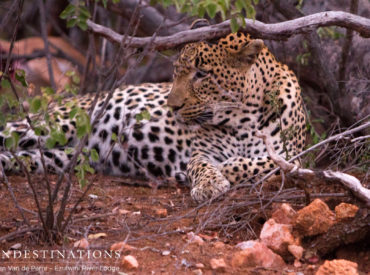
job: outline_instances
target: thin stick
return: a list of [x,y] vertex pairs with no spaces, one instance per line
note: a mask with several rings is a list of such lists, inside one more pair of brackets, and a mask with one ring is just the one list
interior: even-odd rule
[[51,55],[49,49],[49,43],[47,37],[46,23],[45,8],[43,1],[44,0],[38,0],[39,9],[40,17],[40,25],[42,38],[44,42],[44,47],[46,55],[49,77],[52,88],[56,91],[56,87],[52,66]]
[[315,177],[322,178],[326,180],[330,180],[339,181],[346,187],[352,191],[355,196],[364,201],[370,206],[370,190],[362,186],[360,181],[356,178],[348,174],[336,171],[332,171],[328,170],[326,171],[318,172],[308,169],[299,168],[299,167],[287,161],[282,157],[275,152],[273,146],[267,137],[267,135],[257,130],[256,132],[256,136],[263,139],[268,153],[272,160],[285,172],[287,172],[287,176],[289,176],[305,180],[309,180]]
[[2,164],[0,163],[1,168],[2,172],[2,176],[4,180],[4,184],[6,185],[7,189],[8,190],[15,205],[15,206],[19,211],[20,212],[23,219],[25,223],[29,226],[31,226],[23,211],[24,209],[19,205],[17,200],[14,194],[13,189],[6,175]]
[[41,230],[43,229],[39,227],[35,227],[37,228],[28,228],[20,230],[13,232],[10,233],[0,237],[0,242],[6,240],[12,239],[18,236],[19,235],[23,235],[28,232],[42,231]]

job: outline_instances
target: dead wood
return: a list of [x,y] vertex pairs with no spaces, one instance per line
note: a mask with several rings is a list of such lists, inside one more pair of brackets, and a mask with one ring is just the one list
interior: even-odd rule
[[353,219],[348,219],[334,225],[324,234],[318,236],[313,240],[311,239],[307,248],[307,249],[316,251],[319,256],[323,256],[333,251],[340,246],[358,242],[370,236],[370,213],[369,209],[360,209],[357,214]]
[[[266,24],[256,20],[246,19],[246,27],[240,29],[240,31],[249,33],[255,37],[276,40],[283,40],[295,34],[310,32],[312,28],[316,28],[322,26],[338,26],[348,28],[353,30],[365,37],[370,37],[370,19],[344,12],[338,11],[330,11],[328,12],[322,12],[279,23],[270,24]],[[196,41],[220,38],[230,33],[230,21],[228,20],[218,24],[191,30],[184,31],[168,36],[157,36],[153,42],[153,49],[162,50],[173,48],[182,44]],[[122,43],[124,36],[115,32],[111,29],[95,23],[88,19],[87,23],[90,30],[106,38],[113,43]],[[130,41],[130,47],[137,48],[142,48],[149,44],[153,37],[127,37],[126,41]]]
[[370,206],[370,190],[362,186],[360,181],[356,178],[348,174],[337,171],[325,170],[327,171],[314,171],[309,169],[305,169],[301,168],[294,164],[287,162],[283,157],[279,155],[274,151],[273,146],[269,140],[268,141],[267,135],[257,130],[256,136],[263,139],[268,153],[272,160],[285,172],[287,177],[298,179],[306,180],[311,180],[314,178],[320,178],[327,181],[334,181],[342,183],[346,187],[351,190],[354,195],[358,198],[365,202]]

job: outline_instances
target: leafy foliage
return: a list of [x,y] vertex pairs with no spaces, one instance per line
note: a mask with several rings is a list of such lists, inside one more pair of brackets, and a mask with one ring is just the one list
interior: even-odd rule
[[77,25],[80,28],[85,31],[87,30],[87,21],[91,16],[90,12],[89,11],[85,6],[84,2],[78,1],[78,5],[70,4],[64,9],[60,15],[60,18],[67,20],[67,27],[71,28]]
[[151,0],[151,4],[153,5],[158,3],[162,5],[166,8],[172,5],[174,5],[179,12],[183,13],[187,13],[192,16],[196,16],[202,18],[207,16],[212,19],[216,17],[216,16],[220,16],[223,21],[227,19],[231,18],[230,25],[233,32],[236,32],[241,26],[245,27],[245,17],[254,19],[256,14],[254,6],[258,4],[259,0],[216,0],[218,1],[210,0]]

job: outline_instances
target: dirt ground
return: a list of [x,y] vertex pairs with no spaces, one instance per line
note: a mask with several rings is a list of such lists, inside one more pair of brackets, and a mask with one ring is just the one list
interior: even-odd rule
[[[24,233],[0,242],[0,249],[2,253],[0,260],[0,273],[11,273],[12,268],[19,273],[36,274],[104,274],[112,272],[123,274],[213,274],[221,272],[210,269],[210,260],[223,258],[227,265],[224,274],[313,274],[325,259],[320,259],[316,262],[303,262],[296,268],[291,260],[283,270],[258,268],[233,268],[230,263],[233,254],[237,251],[236,244],[258,235],[261,226],[271,213],[271,206],[265,208],[262,214],[249,224],[250,230],[230,230],[226,227],[208,226],[206,213],[211,213],[200,209],[194,211],[197,205],[190,199],[188,187],[176,186],[155,189],[138,185],[131,186],[138,181],[98,175],[88,178],[94,185],[80,204],[64,237],[59,243],[50,245],[38,239],[38,231]],[[24,227],[22,218],[5,186],[0,186],[0,238]],[[32,193],[25,178],[20,176],[10,176],[9,181],[20,206],[26,209],[24,213],[32,226],[38,226],[37,209],[33,200]],[[370,270],[370,245],[369,241],[351,245],[337,249],[335,253],[328,255],[326,259],[341,258],[357,262],[361,273],[366,275]],[[50,251],[76,251],[80,248],[74,248],[74,242],[97,233],[105,233],[106,237],[95,239],[88,239],[90,252],[97,250],[97,257],[89,257],[85,253],[83,258],[75,259],[51,256]],[[15,245],[22,251],[49,251],[46,257],[31,258],[23,257],[7,259],[3,254]],[[112,244],[125,241],[128,245],[120,253],[120,258],[101,256],[102,251],[109,250]],[[128,269],[120,263],[125,255],[132,255],[138,260],[139,268],[132,270]],[[47,197],[41,176],[33,176],[32,180],[37,184],[37,191],[44,206]],[[83,192],[75,181],[67,209],[70,210]],[[354,200],[338,195],[325,200],[332,208],[340,202]],[[186,234],[193,231],[204,239],[204,244],[190,243]],[[296,208],[304,207],[304,194],[300,191],[296,191],[297,196],[292,206]],[[315,190],[315,193],[335,192],[339,194],[347,191],[337,186],[328,190]],[[56,176],[50,176],[51,183],[55,186]],[[241,222],[237,217],[240,213],[235,213],[235,221]],[[273,191],[275,182],[268,187]],[[217,207],[216,203],[207,210]],[[260,208],[256,204],[255,213]],[[243,196],[243,190],[237,196]]]

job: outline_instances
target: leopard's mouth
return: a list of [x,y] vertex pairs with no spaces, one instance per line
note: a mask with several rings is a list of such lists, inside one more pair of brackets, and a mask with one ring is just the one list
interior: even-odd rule
[[185,105],[185,103],[181,104],[183,105],[177,107],[176,105],[176,107],[172,107],[172,109],[175,113],[182,109]]

